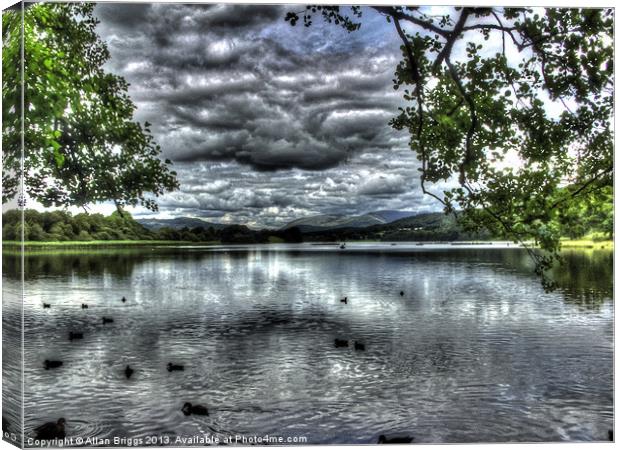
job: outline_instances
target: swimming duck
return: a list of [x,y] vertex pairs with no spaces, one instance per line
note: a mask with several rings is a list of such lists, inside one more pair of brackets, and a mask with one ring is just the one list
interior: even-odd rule
[[88,308],[88,304],[86,304],[82,303],[81,307],[82,309],[86,309]]
[[354,345],[355,350],[364,351],[365,351],[365,344],[361,343],[355,340]]
[[46,360],[44,361],[45,369],[48,370],[51,368],[57,368],[63,365],[63,363],[62,361],[52,360]]
[[50,422],[44,424],[35,429],[36,433],[36,440],[43,440],[64,439],[66,435],[65,430],[65,424],[66,422],[64,418],[60,418],[56,423]]
[[334,342],[334,345],[336,348],[341,347],[348,347],[348,341],[346,340],[336,338]]
[[182,365],[178,365],[170,363],[168,363],[167,368],[167,369],[169,372],[176,371],[182,371],[184,370],[184,366]]
[[43,308],[50,308],[51,306],[51,304],[45,303],[43,303]]
[[134,373],[134,369],[132,369],[128,364],[125,369],[125,374],[127,379],[129,379],[132,375]]
[[115,321],[111,318],[109,318],[103,317],[102,320],[103,324],[109,323],[113,323]]
[[407,436],[397,436],[389,438],[388,438],[383,434],[379,436],[378,443],[381,444],[392,444],[409,443],[413,441],[413,437]]
[[201,405],[192,405],[191,403],[187,402],[186,402],[182,408],[182,412],[187,416],[192,415],[190,414],[199,415],[209,415],[208,413],[208,409],[205,407]]
[[345,297],[340,299],[340,302],[346,304],[348,303],[348,299],[345,295]]
[[614,441],[613,434],[613,430],[608,430],[608,440],[610,441]]
[[121,300],[124,304],[126,302],[126,298],[123,296]]
[[70,332],[69,335],[69,340],[79,339],[83,339],[83,333],[81,332]]
[[400,296],[404,296],[404,291],[400,291]]

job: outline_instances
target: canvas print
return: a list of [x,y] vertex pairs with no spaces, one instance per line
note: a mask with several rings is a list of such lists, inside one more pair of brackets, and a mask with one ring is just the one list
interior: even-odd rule
[[2,425],[4,441],[19,447],[101,447],[168,446],[563,442],[606,442],[614,440],[613,337],[613,96],[614,8],[440,6],[86,2],[20,2],[3,11],[2,82]]

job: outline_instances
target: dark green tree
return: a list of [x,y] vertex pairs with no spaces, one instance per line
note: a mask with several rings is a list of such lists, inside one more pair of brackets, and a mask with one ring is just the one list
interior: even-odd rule
[[[444,15],[432,15],[427,7],[371,7],[392,23],[401,41],[402,59],[395,69],[394,89],[402,89],[404,99],[409,102],[391,122],[393,128],[409,130],[411,147],[421,162],[420,179],[422,190],[443,204],[446,212],[463,211],[458,217],[471,228],[486,228],[496,235],[520,242],[533,242],[547,252],[530,251],[539,274],[543,275],[557,257],[560,246],[560,220],[575,203],[613,185],[613,9],[521,8],[456,8]],[[308,6],[304,11],[288,13],[285,19],[293,26],[302,19],[305,26],[311,26],[316,15],[351,32],[362,27],[362,7]],[[432,185],[451,180],[456,186],[442,191]]]
[[[135,107],[127,93],[128,85],[123,78],[104,71],[101,67],[110,57],[106,44],[96,34],[97,19],[93,15],[94,3],[44,3],[28,7],[23,14],[23,34],[21,11],[7,11],[3,13],[3,165],[3,203],[18,194],[17,176],[23,175],[27,196],[46,206],[86,206],[93,202],[114,201],[120,211],[124,205],[141,205],[152,210],[157,210],[157,204],[150,195],[158,196],[177,187],[176,173],[168,168],[172,162],[159,159],[161,150],[152,137],[148,122],[143,125],[132,120]],[[24,149],[23,170],[20,166],[22,114],[24,133]],[[23,74],[20,61],[23,41]]]

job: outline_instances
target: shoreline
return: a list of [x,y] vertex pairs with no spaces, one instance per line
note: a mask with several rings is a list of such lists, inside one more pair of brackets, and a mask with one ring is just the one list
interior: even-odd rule
[[[141,247],[157,245],[158,246],[177,246],[181,245],[185,246],[192,245],[200,246],[209,245],[219,245],[221,241],[206,241],[202,242],[188,241],[147,240],[112,240],[108,241],[27,241],[23,242],[25,250],[34,249],[68,249],[91,248],[120,248],[124,247],[129,248]],[[19,250],[22,245],[21,241],[2,241],[2,248],[9,250]]]
[[[153,246],[204,246],[227,245],[219,241],[206,241],[202,242],[190,241],[144,240],[112,240],[108,241],[26,241],[22,243],[26,251],[53,249],[97,249],[110,248],[114,249],[127,248],[135,248]],[[573,240],[567,239],[561,241],[562,249],[614,250],[614,240],[595,241],[588,239],[581,239]],[[395,244],[415,243],[423,244],[451,244],[457,246],[493,244],[506,241],[471,241],[437,241],[429,242],[407,241],[394,241]],[[21,249],[22,241],[2,241],[2,249],[13,252]],[[347,241],[351,244],[362,243],[392,244],[392,241],[375,241],[361,240],[359,241]],[[324,242],[307,241],[306,244],[329,244]],[[270,242],[262,245],[270,245]],[[334,245],[339,244],[334,241]]]

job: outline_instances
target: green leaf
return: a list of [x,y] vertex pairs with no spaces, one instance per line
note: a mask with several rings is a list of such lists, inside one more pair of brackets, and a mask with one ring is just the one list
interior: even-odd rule
[[54,157],[57,169],[58,168],[62,168],[64,164],[65,160],[65,156],[61,153],[60,153],[58,148],[54,148]]

